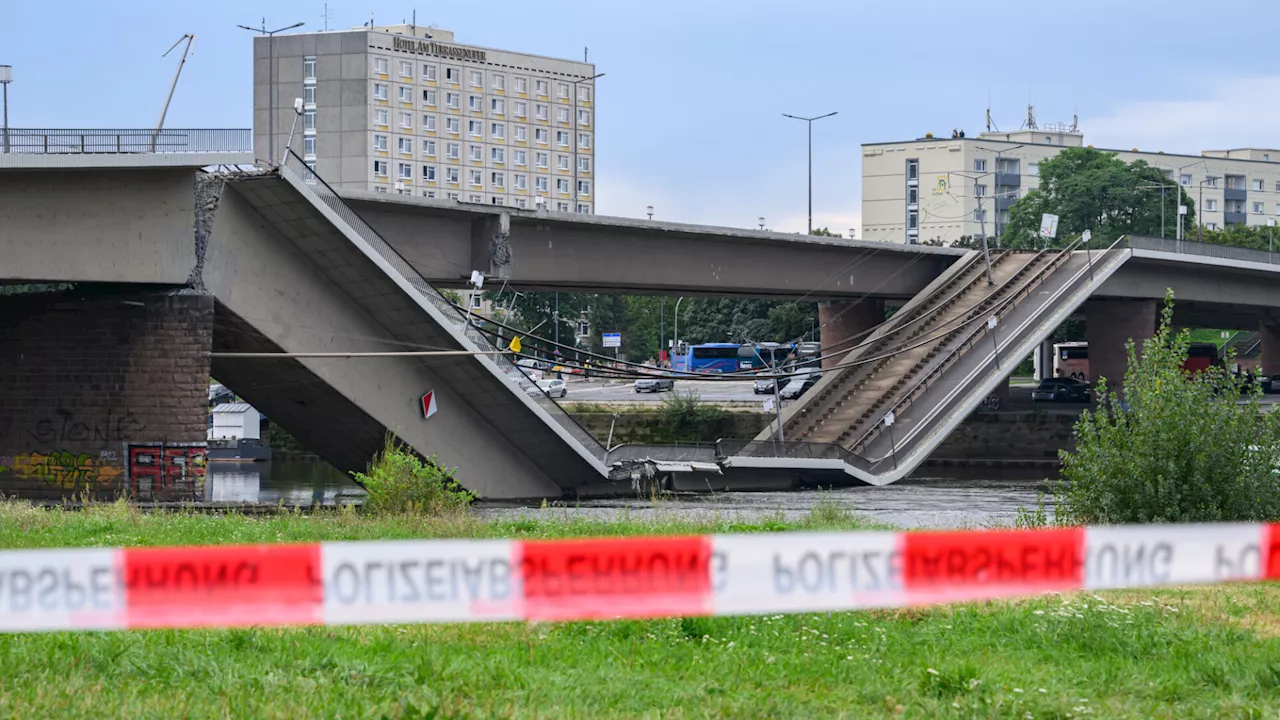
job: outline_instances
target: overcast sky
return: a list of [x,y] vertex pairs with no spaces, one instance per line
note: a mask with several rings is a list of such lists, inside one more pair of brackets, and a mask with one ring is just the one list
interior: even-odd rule
[[[747,227],[763,215],[774,230],[804,231],[806,205],[805,124],[781,116],[840,113],[814,125],[814,222],[844,233],[860,224],[860,144],[965,130],[971,135],[981,131],[988,97],[999,129],[1017,129],[1030,99],[1041,123],[1069,120],[1077,112],[1087,144],[1192,153],[1205,149],[1245,145],[1280,146],[1280,63],[1274,50],[1280,25],[1280,1],[1236,0],[1218,5],[1188,0],[1079,0],[963,2],[831,0],[537,0],[336,2],[329,2],[331,29],[408,19],[416,6],[418,23],[453,30],[459,43],[581,59],[584,47],[605,77],[598,81],[599,213],[640,217],[651,203],[660,219]],[[186,31],[198,37],[165,124],[170,127],[246,127],[250,124],[251,35],[236,24],[259,25],[265,8],[269,28],[305,21],[304,31],[324,28],[320,0],[210,0],[204,1],[8,2],[0,28],[0,63],[15,66],[9,101],[12,127],[150,127],[156,123],[177,59],[160,55]]]

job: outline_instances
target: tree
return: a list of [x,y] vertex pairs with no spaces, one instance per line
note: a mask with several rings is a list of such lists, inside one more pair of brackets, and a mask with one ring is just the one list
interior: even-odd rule
[[816,324],[817,306],[815,302],[696,298],[685,302],[681,309],[680,339],[691,344],[714,342],[748,343],[771,342],[788,343],[806,339]]
[[1221,229],[1202,229],[1204,243],[1209,243],[1264,250],[1271,250],[1280,247],[1280,233],[1275,232],[1278,228],[1256,225],[1232,225]]
[[[1194,225],[1194,204],[1181,187],[1175,185],[1158,169],[1141,160],[1128,164],[1112,153],[1086,148],[1067,148],[1054,157],[1042,161],[1039,166],[1039,187],[1029,192],[1011,207],[1009,222],[1001,238],[1004,247],[1037,247],[1044,242],[1039,236],[1042,215],[1047,213],[1059,216],[1057,238],[1052,244],[1062,246],[1086,230],[1090,230],[1097,241],[1107,243],[1124,234],[1160,236],[1162,228],[1162,197],[1165,235],[1175,226],[1179,203],[1187,205],[1186,226]],[[1159,186],[1169,187],[1163,193]]]
[[[924,246],[941,247],[945,246],[970,249],[981,249],[982,243],[980,235],[964,235],[953,241],[948,243],[939,236],[927,239],[919,244]],[[995,248],[995,237],[988,237],[988,247]]]
[[815,228],[811,234],[812,236],[833,237],[841,238],[843,235],[839,233],[832,232],[829,228],[825,227]]

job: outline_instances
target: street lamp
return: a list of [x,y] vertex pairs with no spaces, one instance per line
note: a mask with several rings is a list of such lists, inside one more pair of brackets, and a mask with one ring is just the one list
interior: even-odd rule
[[12,66],[8,65],[0,65],[0,86],[3,86],[3,149],[4,153],[8,153],[10,148],[7,106],[7,90],[8,84],[12,82]]
[[268,74],[269,96],[268,127],[268,162],[274,158],[274,115],[276,111],[274,100],[275,79],[274,74],[274,35],[281,32],[303,26],[305,22],[299,22],[289,26],[270,31],[265,30],[265,18],[263,18],[261,29],[242,25],[238,25],[237,27],[253,32],[269,36],[269,70]]
[[[684,297],[680,297],[677,301],[674,313],[674,324],[672,350],[672,368],[674,369],[675,365],[674,360],[674,355],[678,350],[679,346],[678,335],[678,331],[679,313],[680,305],[683,301]],[[691,370],[687,366],[685,370]]]
[[1220,176],[1207,175],[1206,178],[1199,183],[1199,197],[1198,201],[1199,207],[1198,230],[1198,242],[1203,242],[1204,209],[1203,202],[1203,190],[1207,182],[1212,187],[1216,187],[1216,183]]
[[761,216],[758,219],[759,229],[764,231],[765,225],[765,221],[766,223],[765,217]]
[[808,127],[808,234],[812,235],[813,230],[812,215],[812,125],[814,121],[837,115],[838,111],[810,118],[791,115],[783,113],[784,117],[805,121]]
[[647,205],[646,211],[649,220],[653,220],[652,219],[654,212],[654,207],[651,205]]
[[593,76],[572,81],[573,89],[573,110],[574,116],[573,120],[574,134],[572,141],[574,145],[573,191],[574,195],[574,208],[576,212],[580,195],[578,181],[579,161],[578,154],[581,144],[578,135],[579,126],[578,113],[578,87],[579,83],[590,81],[603,77],[606,73],[599,73]]

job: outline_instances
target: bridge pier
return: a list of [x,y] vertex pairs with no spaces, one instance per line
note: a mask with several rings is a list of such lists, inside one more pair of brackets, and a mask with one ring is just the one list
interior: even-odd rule
[[140,500],[195,500],[203,497],[206,453],[206,427],[213,314],[213,297],[182,291],[135,291],[84,286],[74,291],[0,296],[0,494],[39,499],[57,499],[83,495],[107,499],[125,492]]
[[1141,342],[1153,336],[1158,320],[1158,304],[1156,300],[1090,300],[1084,304],[1089,348],[1089,381],[1094,384],[1105,377],[1110,387],[1119,390],[1127,368],[1126,344],[1131,338],[1141,350]]
[[819,301],[818,306],[819,337],[821,352],[824,357],[822,364],[824,370],[841,363],[843,355],[865,339],[867,331],[885,321],[885,305],[882,299],[863,298],[855,301]]
[[1262,322],[1259,326],[1261,346],[1261,366],[1262,372],[1269,375],[1280,374],[1280,324],[1268,322]]

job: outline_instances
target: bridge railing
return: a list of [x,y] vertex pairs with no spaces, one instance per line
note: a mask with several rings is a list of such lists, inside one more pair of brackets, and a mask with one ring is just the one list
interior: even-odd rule
[[7,142],[0,144],[0,148],[7,147],[10,154],[91,154],[238,153],[252,152],[252,131],[248,129],[74,129],[44,129],[8,128]]
[[716,443],[716,454],[721,457],[742,457],[840,460],[853,467],[865,470],[870,469],[871,463],[865,458],[835,443],[822,443],[767,440],[721,440]]
[[1190,240],[1179,240],[1155,237],[1134,236],[1127,239],[1127,246],[1136,250],[1147,250],[1262,263],[1280,265],[1280,252],[1274,252],[1258,249],[1201,242]]
[[[286,167],[310,187],[331,210],[335,213],[447,319],[479,348],[486,350],[503,350],[474,324],[471,316],[444,296],[430,284],[370,226],[301,158],[290,149],[286,157]],[[606,449],[595,437],[583,428],[561,407],[543,391],[528,396],[541,407],[589,452],[602,461],[608,457]],[[505,354],[488,355],[509,376],[523,378],[531,387],[535,382],[528,374],[528,369],[518,366]]]

